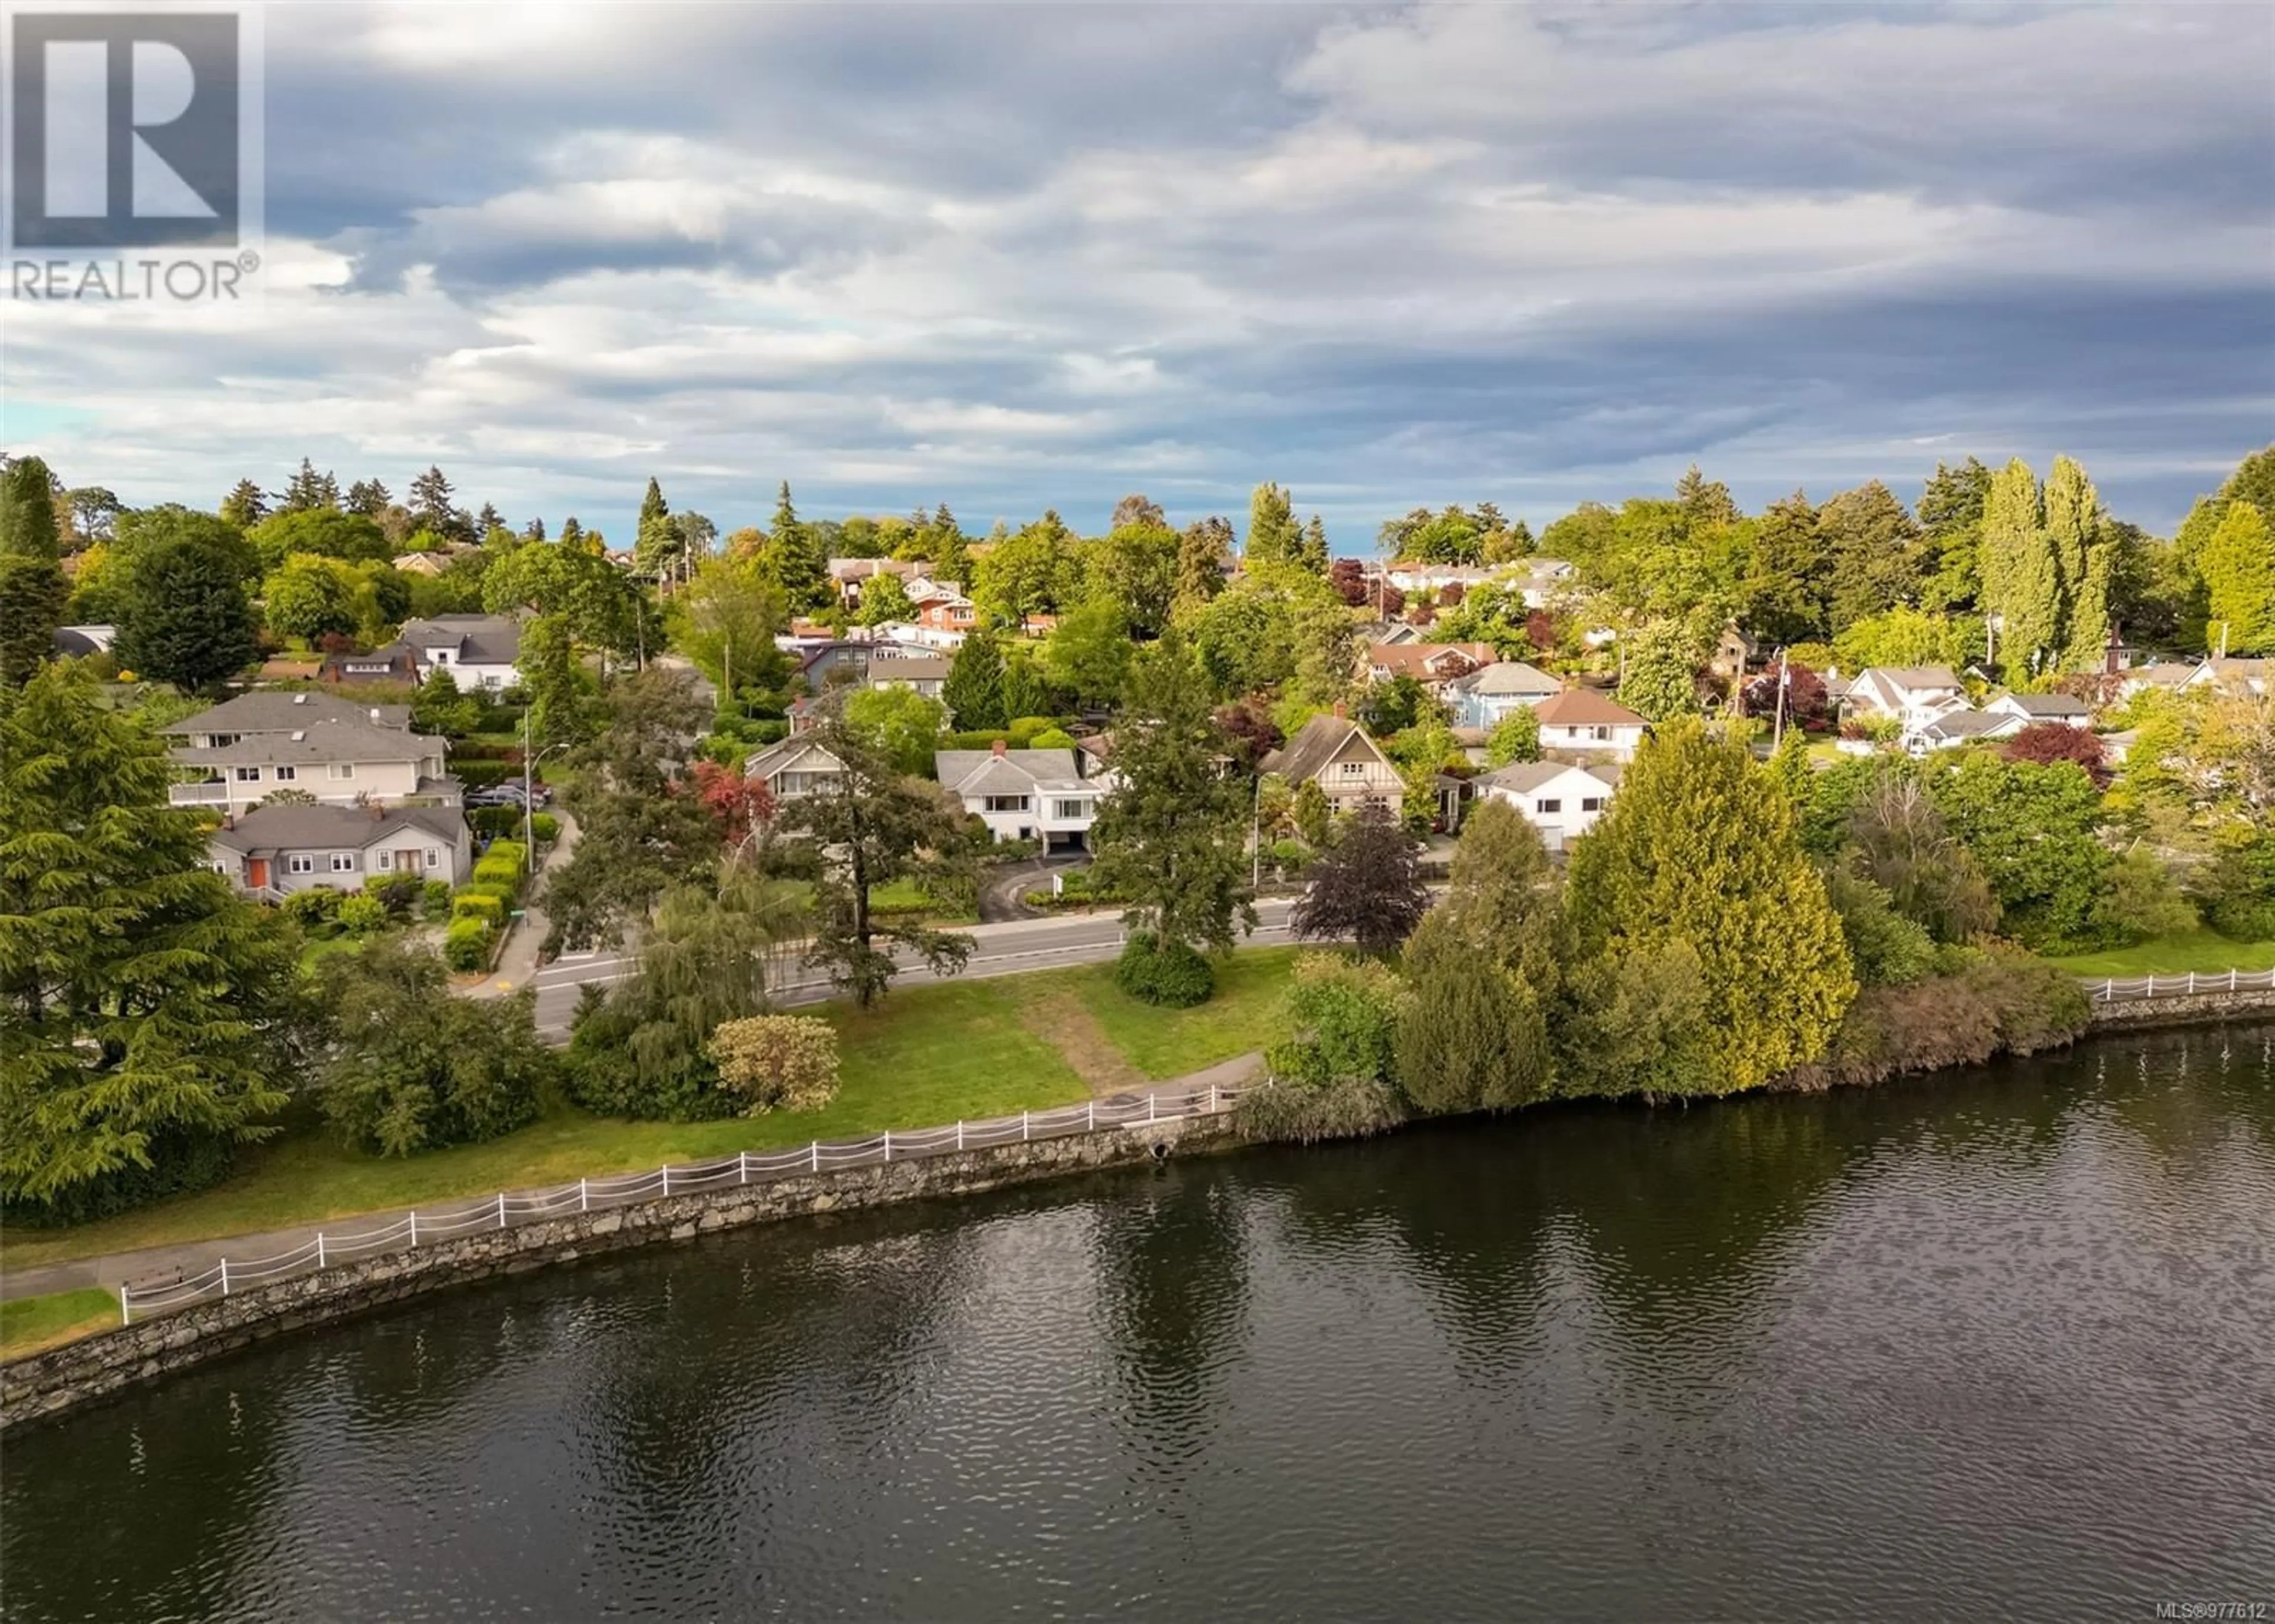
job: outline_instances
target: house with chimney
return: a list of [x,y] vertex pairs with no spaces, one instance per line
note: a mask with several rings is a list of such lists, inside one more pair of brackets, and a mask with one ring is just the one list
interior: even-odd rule
[[989,751],[947,750],[934,752],[935,773],[943,788],[959,798],[967,812],[982,820],[997,841],[1040,839],[1047,848],[1085,848],[1100,802],[1118,783],[1109,770],[1085,777],[1081,755],[1069,747],[1011,749],[999,738]]
[[404,623],[397,641],[381,653],[407,652],[421,681],[438,669],[450,669],[461,690],[482,689],[496,691],[519,684],[518,663],[522,623],[511,616],[452,614]]
[[472,872],[472,842],[463,813],[457,807],[272,804],[227,816],[208,838],[208,863],[242,893],[257,900],[278,901],[297,892],[325,887],[344,892],[360,891],[369,877],[464,882]]
[[409,706],[364,706],[334,694],[255,690],[162,729],[184,779],[169,787],[170,804],[242,812],[279,789],[302,790],[321,803],[342,805],[420,804],[456,807],[462,801],[462,786],[446,772],[446,740],[411,730]]

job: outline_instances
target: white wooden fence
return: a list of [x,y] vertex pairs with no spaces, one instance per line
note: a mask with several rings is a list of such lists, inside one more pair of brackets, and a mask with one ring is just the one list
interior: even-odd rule
[[2242,971],[2232,969],[2225,972],[2199,972],[2127,978],[2080,978],[2096,1001],[2101,1002],[2271,990],[2275,990],[2275,971]]
[[132,1325],[134,1314],[167,1311],[359,1259],[379,1252],[575,1212],[858,1166],[911,1159],[1013,1143],[1133,1128],[1228,1111],[1238,1096],[1238,1090],[1211,1088],[1092,1101],[1049,1110],[909,1131],[889,1131],[856,1141],[823,1143],[775,1152],[741,1152],[717,1160],[608,1177],[589,1178],[548,1189],[505,1193],[435,1212],[414,1212],[370,1229],[341,1233],[320,1231],[304,1243],[267,1257],[222,1259],[201,1271],[121,1284],[122,1319]]

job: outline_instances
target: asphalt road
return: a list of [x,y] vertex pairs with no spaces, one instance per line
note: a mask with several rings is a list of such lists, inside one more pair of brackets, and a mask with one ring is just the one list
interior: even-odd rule
[[[962,978],[996,976],[1097,962],[1114,957],[1120,951],[1124,932],[1117,912],[967,926],[975,946]],[[578,988],[588,984],[609,985],[627,978],[636,971],[636,956],[623,952],[567,956],[534,972],[539,1032],[555,1040],[564,1038],[578,1001]],[[792,960],[786,978],[776,983],[777,1001],[790,1006],[820,1001],[832,995],[830,985]],[[1266,898],[1258,903],[1259,928],[1244,943],[1273,946],[1290,940],[1286,923],[1293,898]],[[902,957],[903,967],[895,986],[920,985],[938,979],[923,963]]]

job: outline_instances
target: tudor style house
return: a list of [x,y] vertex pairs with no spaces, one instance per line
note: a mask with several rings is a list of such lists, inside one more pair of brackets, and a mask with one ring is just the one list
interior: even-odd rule
[[1644,718],[1599,692],[1585,688],[1569,688],[1534,706],[1540,725],[1539,744],[1543,750],[1605,755],[1621,763],[1632,758],[1648,725]]
[[1561,691],[1558,680],[1524,661],[1505,661],[1491,664],[1446,684],[1440,696],[1451,707],[1455,727],[1489,729],[1517,709],[1540,705]]
[[472,873],[472,842],[463,813],[454,807],[422,806],[398,807],[276,804],[224,818],[209,839],[209,864],[247,895],[271,901],[316,887],[357,892],[371,875],[461,883]]
[[1396,809],[1404,793],[1404,781],[1397,767],[1358,723],[1335,714],[1314,716],[1280,749],[1263,758],[1261,771],[1285,778],[1292,789],[1307,781],[1319,783],[1334,813],[1348,813],[1368,803]]
[[807,739],[793,736],[753,753],[744,763],[744,777],[761,782],[778,804],[806,797],[826,789],[844,772],[843,763],[830,752]]
[[256,690],[165,727],[176,764],[200,773],[196,780],[170,786],[170,800],[176,805],[211,806],[229,812],[245,811],[279,789],[297,789],[329,804],[419,804],[455,807],[462,800],[459,782],[446,774],[446,740],[410,730],[408,706],[363,706],[329,694]]
[[998,841],[1041,838],[1047,847],[1085,847],[1101,798],[1115,786],[1110,773],[1085,778],[1077,751],[1066,747],[1011,750],[1000,739],[990,751],[947,750],[934,752],[935,772],[942,787],[960,799],[967,812],[981,818]]
[[1623,769],[1615,764],[1582,766],[1553,761],[1512,764],[1474,780],[1478,794],[1508,802],[1538,829],[1549,851],[1561,851],[1594,826],[1608,804]]

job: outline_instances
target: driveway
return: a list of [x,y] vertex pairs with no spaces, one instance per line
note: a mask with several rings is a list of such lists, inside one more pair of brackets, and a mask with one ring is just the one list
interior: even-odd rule
[[1029,890],[1047,888],[1050,872],[1088,865],[1090,854],[1079,850],[1057,853],[1042,858],[1031,859],[994,870],[980,885],[978,901],[979,918],[985,924],[1047,917],[1045,912],[1024,903],[1023,895]]

